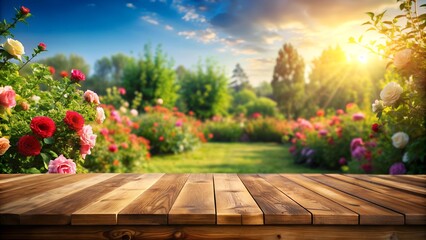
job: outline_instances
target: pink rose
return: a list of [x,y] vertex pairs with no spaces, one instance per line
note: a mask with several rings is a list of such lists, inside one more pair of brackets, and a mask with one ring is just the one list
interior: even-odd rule
[[48,168],[48,173],[56,173],[75,174],[76,172],[76,165],[73,161],[72,159],[67,159],[62,155],[59,156],[59,157],[54,160],[50,160]]
[[412,51],[411,49],[404,49],[402,50],[397,52],[394,57],[394,64],[396,68],[401,69],[407,65],[407,63],[409,63],[411,59]]
[[10,147],[10,141],[7,139],[3,137],[1,137],[0,140],[0,156],[5,154],[5,153]]
[[16,106],[16,102],[15,97],[16,96],[15,92],[12,88],[11,86],[6,86],[4,87],[0,87],[0,105],[6,108],[11,108],[15,106]]
[[126,89],[122,87],[118,88],[118,90],[120,95],[125,95],[126,93]]
[[87,90],[84,94],[84,98],[87,102],[96,104],[100,104],[99,96],[94,92],[90,90]]
[[96,117],[96,121],[98,124],[102,124],[106,117],[105,114],[104,109],[101,107],[97,107],[96,110],[97,112]]
[[76,69],[72,69],[71,72],[71,81],[75,82],[79,82],[84,81],[86,77],[85,76],[81,71]]
[[365,115],[362,113],[356,113],[352,115],[352,120],[355,121],[360,121],[364,119],[365,119]]
[[90,156],[91,152],[90,149],[94,147],[96,143],[96,137],[98,137],[94,134],[93,133],[92,127],[89,125],[85,125],[81,131],[79,132],[80,136],[80,152],[83,158],[85,158],[85,156],[89,154]]

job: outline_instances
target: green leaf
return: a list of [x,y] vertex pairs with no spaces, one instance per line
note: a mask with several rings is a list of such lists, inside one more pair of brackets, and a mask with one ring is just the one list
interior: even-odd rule
[[373,12],[366,12],[367,15],[371,17],[370,18],[372,21],[374,17],[375,16]]
[[419,6],[421,7],[426,7],[426,4],[422,4],[422,5]]
[[361,26],[366,25],[371,25],[371,22],[369,21],[367,21],[362,24],[361,25]]
[[49,138],[44,138],[43,142],[44,140],[44,143],[49,144],[53,144],[55,142],[53,137]]
[[402,5],[401,3],[399,7],[401,11],[402,10],[405,8],[405,3],[402,3]]
[[50,153],[53,158],[57,158],[58,156],[59,155],[55,152],[51,150],[47,151]]
[[48,164],[51,159],[49,154],[45,153],[40,153],[40,155],[42,158],[44,165],[45,168],[48,169]]
[[349,39],[349,43],[356,43],[356,42],[354,38],[355,37],[350,37]]
[[362,35],[358,38],[358,42],[361,43],[363,36]]

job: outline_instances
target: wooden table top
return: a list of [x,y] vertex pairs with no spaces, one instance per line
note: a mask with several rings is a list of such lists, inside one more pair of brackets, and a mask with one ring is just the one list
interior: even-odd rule
[[302,174],[159,174],[77,174],[73,175],[45,174],[26,175],[20,174],[0,174],[0,225],[186,225],[333,225],[426,225],[426,175],[404,175],[398,176],[376,175]]

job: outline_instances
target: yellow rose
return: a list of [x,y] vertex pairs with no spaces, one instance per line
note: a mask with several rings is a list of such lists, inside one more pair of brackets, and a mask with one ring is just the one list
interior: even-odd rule
[[383,104],[386,106],[390,106],[394,104],[400,97],[401,93],[403,92],[403,88],[397,83],[393,82],[390,82],[390,83],[386,85],[380,93],[380,96],[383,101]]
[[10,145],[10,144],[9,140],[3,137],[1,138],[0,139],[0,155],[2,155],[9,149]]
[[25,55],[24,48],[23,44],[17,40],[14,40],[10,38],[8,38],[6,42],[3,45],[3,49],[9,53],[9,54],[22,61],[21,57],[24,53]]

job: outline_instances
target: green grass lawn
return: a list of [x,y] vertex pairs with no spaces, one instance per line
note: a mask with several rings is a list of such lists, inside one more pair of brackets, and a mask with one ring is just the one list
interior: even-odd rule
[[285,173],[320,173],[331,172],[326,170],[307,168],[301,165],[294,164],[291,156],[288,151],[288,147],[283,145],[271,143],[204,143],[201,147],[194,151],[175,155],[166,155],[154,156],[140,168],[139,172],[187,173],[203,173],[207,172],[214,173],[274,173],[278,172]]

